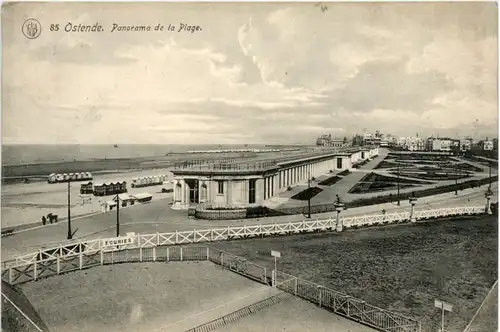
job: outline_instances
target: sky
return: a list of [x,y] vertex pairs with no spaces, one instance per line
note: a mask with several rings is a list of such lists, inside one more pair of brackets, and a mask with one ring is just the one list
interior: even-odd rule
[[[2,139],[4,144],[108,144],[112,143],[177,144],[211,144],[314,143],[317,136],[327,134],[340,138],[358,133],[379,131],[400,136],[453,136],[496,137],[498,125],[497,10],[495,3],[330,3],[323,7],[312,3],[253,4],[81,3],[23,3],[4,5],[2,14],[3,64],[2,105]],[[163,24],[164,31],[110,32],[114,23],[120,26]],[[29,18],[36,18],[43,28],[37,39],[28,39],[22,33],[23,22]],[[100,24],[105,32],[64,32],[67,22],[87,25]],[[201,27],[195,32],[178,31],[181,23]],[[59,31],[50,31],[51,24],[59,24]],[[167,31],[168,24],[175,26],[175,31]]]

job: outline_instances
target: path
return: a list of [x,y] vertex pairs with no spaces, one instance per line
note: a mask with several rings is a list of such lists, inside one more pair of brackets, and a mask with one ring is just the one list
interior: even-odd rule
[[498,309],[498,283],[495,283],[494,287],[491,290],[487,295],[470,324],[463,332],[494,332],[498,330],[498,315],[497,317]]
[[[301,215],[290,215],[277,217],[221,221],[211,221],[188,218],[185,211],[172,210],[166,200],[159,200],[151,203],[120,210],[120,235],[129,232],[144,233],[167,232],[183,231],[196,229],[217,228],[232,226],[268,224],[302,221],[306,218]],[[43,246],[50,247],[67,242],[67,222],[60,223],[25,231],[2,238],[1,244],[2,260],[10,259],[22,254],[31,252]],[[485,204],[484,194],[486,186],[478,188],[464,190],[456,197],[453,192],[419,199],[416,209],[421,210],[458,206],[479,206]],[[72,231],[76,230],[75,238],[88,239],[103,237],[115,237],[116,213],[112,212],[85,217],[72,221]],[[346,217],[370,214],[380,214],[384,208],[388,213],[392,212],[409,211],[411,205],[405,199],[399,207],[393,203],[382,204],[349,209],[341,214]],[[336,216],[336,212],[330,212],[311,216],[315,218],[332,218]],[[494,183],[492,187],[495,193],[491,201],[498,201],[497,189],[499,184]]]

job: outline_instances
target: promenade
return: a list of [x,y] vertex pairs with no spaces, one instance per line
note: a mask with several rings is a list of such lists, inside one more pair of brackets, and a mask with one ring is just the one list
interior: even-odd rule
[[[120,235],[127,232],[146,233],[183,231],[197,229],[218,228],[234,226],[281,223],[301,221],[306,218],[301,215],[291,215],[275,217],[222,221],[211,221],[188,218],[185,211],[172,210],[165,200],[158,200],[153,202],[120,210]],[[1,244],[2,260],[12,259],[16,256],[34,251],[42,247],[51,247],[67,243],[67,222],[63,221],[58,223],[29,230],[25,230],[2,238]],[[116,211],[72,219],[72,231],[76,231],[74,239],[91,239],[116,236]],[[485,204],[485,193],[487,186],[464,190],[456,196],[453,192],[419,199],[415,210],[427,210],[447,207],[470,206],[480,206]],[[389,213],[393,212],[410,211],[410,205],[405,199],[399,206],[394,203],[389,203],[349,209],[342,212],[342,216],[348,217],[372,214],[381,214],[383,209]],[[335,212],[312,215],[313,219],[335,218]],[[494,194],[492,201],[498,201],[497,183],[492,183]]]

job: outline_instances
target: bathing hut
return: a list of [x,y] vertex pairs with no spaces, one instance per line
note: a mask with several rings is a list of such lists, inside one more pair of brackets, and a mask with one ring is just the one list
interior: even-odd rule
[[94,185],[94,192],[93,190],[94,196],[104,196],[106,195],[107,185],[103,183],[99,183]]
[[62,177],[63,175],[63,181],[69,181],[70,177],[69,179],[69,174],[65,173],[63,173]]
[[92,182],[87,182],[89,183],[82,183],[81,186],[80,190],[80,194],[92,194],[94,192],[93,189]]
[[51,173],[48,177],[48,183],[55,183],[57,180],[56,175],[55,173]]
[[64,177],[63,174],[56,174],[56,182],[60,182],[64,181]]
[[83,178],[83,173],[75,173],[75,179],[78,180],[82,180]]

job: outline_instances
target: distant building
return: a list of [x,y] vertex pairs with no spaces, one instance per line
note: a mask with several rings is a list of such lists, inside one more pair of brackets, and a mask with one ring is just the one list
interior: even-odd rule
[[470,151],[472,148],[472,139],[465,139],[460,141],[460,151],[463,152]]
[[323,135],[317,138],[316,145],[319,146],[340,147],[346,147],[349,145],[347,139],[338,139],[332,138],[331,134],[327,135]]
[[460,140],[456,139],[446,138],[435,138],[431,137],[427,139],[426,146],[426,150],[428,151],[445,152],[453,152],[457,153],[460,149]]
[[482,142],[482,149],[485,151],[492,151],[494,149],[494,145],[493,141],[489,140],[487,140]]

